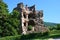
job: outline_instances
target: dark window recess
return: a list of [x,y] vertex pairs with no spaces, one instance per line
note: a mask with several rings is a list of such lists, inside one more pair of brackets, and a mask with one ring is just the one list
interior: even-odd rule
[[41,21],[41,24],[43,24],[43,21]]
[[30,25],[35,26],[35,22],[32,20],[31,19],[28,23],[28,25]]
[[38,17],[40,17],[40,14],[38,12]]
[[28,16],[28,18],[32,18],[35,19],[36,17],[36,15],[32,13],[31,12]]
[[43,13],[42,14],[41,12],[40,17],[43,17]]
[[24,26],[26,26],[26,23],[24,23]]
[[41,24],[43,24],[43,20],[41,19],[39,20]]
[[26,18],[26,16],[27,15],[23,14],[24,18]]

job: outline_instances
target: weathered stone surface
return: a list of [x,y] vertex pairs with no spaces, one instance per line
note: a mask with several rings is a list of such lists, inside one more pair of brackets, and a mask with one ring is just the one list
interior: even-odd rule
[[[19,11],[21,16],[20,15],[21,24],[21,28],[19,29],[22,29],[22,33],[25,34],[36,32],[40,32],[46,30],[45,26],[44,28],[43,19],[43,11],[42,10],[38,11],[35,10],[35,5],[31,6],[32,7],[27,7],[27,4],[25,8],[23,4],[23,3],[19,3],[16,8],[13,9]],[[29,25],[30,25],[34,26],[31,28],[33,29],[29,31],[27,30]]]

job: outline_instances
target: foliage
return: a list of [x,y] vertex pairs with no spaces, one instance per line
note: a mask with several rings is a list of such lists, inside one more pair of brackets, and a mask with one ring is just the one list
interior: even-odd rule
[[33,34],[21,35],[13,36],[9,36],[1,38],[0,39],[1,40],[27,40],[32,39],[30,40],[34,39],[38,39],[36,38],[41,39],[40,37],[44,37],[45,36],[40,34],[42,33],[31,33]]
[[49,32],[51,33],[49,34],[60,34],[60,30],[53,30]]
[[57,24],[57,30],[60,30],[60,24]]
[[54,38],[59,38],[60,36],[60,30],[53,30],[52,32],[51,30],[49,35],[46,34],[46,36],[44,32],[44,34],[39,33],[35,33],[24,35],[11,36],[4,37],[0,38],[0,40],[28,40],[39,39],[40,40],[41,38],[41,40],[45,39]]
[[56,30],[57,28],[57,26],[48,26],[49,30]]
[[12,13],[12,17],[14,18],[18,18],[19,20],[19,16],[20,16],[18,11],[17,10],[13,10]]
[[30,24],[28,27],[28,30],[32,30],[32,26]]
[[9,36],[1,38],[0,39],[1,40],[19,40],[21,36],[22,35],[19,35],[15,36]]
[[6,16],[7,18],[8,12],[9,12],[7,8],[9,7],[2,1],[0,1],[0,16]]
[[0,2],[0,37],[11,36],[12,35],[16,35],[20,34],[19,31],[20,19],[19,21],[18,15],[19,17],[19,12],[18,12],[15,10],[13,10],[11,14],[10,12],[9,14],[8,7],[2,0]]

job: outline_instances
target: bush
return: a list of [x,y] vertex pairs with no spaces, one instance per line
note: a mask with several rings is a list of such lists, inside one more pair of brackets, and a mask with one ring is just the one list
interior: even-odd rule
[[28,27],[28,30],[32,30],[32,26],[30,24]]
[[45,32],[41,35],[47,36],[51,33],[48,32]]
[[48,26],[49,30],[56,30],[57,28],[57,26]]
[[21,35],[17,35],[19,36],[9,36],[0,38],[0,40],[20,40]]
[[60,30],[60,24],[57,24],[57,30]]
[[0,38],[0,40],[25,40],[32,39],[30,40],[35,39],[39,38],[40,40],[40,37],[44,36],[40,34],[42,33],[33,33],[31,34],[23,35],[13,36],[9,36]]
[[48,36],[48,32],[44,32],[46,33],[41,34],[43,33],[33,33],[25,35],[22,35],[20,40],[29,39],[40,39],[46,37],[44,36]]
[[[31,40],[36,39],[40,39],[44,40],[42,39],[52,38],[56,38],[60,37],[60,34],[58,30],[55,30],[51,31],[51,33],[49,36],[49,32],[46,32],[42,34],[43,33],[33,33],[25,35],[21,35],[13,36],[9,36],[1,38],[0,39],[1,40]],[[55,33],[55,34],[54,35],[54,33]],[[58,34],[57,35],[57,33],[58,33]]]

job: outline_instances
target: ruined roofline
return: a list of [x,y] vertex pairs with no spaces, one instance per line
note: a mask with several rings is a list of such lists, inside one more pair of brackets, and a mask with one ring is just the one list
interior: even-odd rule
[[[24,5],[25,6],[23,2],[21,2],[17,4],[17,7],[18,7],[18,5]],[[30,8],[30,7],[32,8],[32,7],[37,8],[35,7],[35,4],[31,6],[29,6],[27,5],[28,8]],[[41,11],[41,10],[36,10],[36,11]],[[43,11],[43,10],[42,10]]]
[[25,5],[23,4],[25,3],[21,2],[17,4],[17,6],[22,5],[27,6],[26,5],[28,6],[28,9],[30,7],[35,7],[35,4],[31,6],[29,6],[27,4]]
[[[35,4],[31,6],[28,6],[27,4],[28,9],[33,9],[34,8],[36,12],[43,12],[43,10],[36,10]],[[20,7],[22,4],[25,8],[26,6],[22,3],[24,2],[19,2],[21,3],[18,3],[16,8],[13,9],[20,8]]]
[[16,5],[20,5],[24,3],[22,2],[21,2]]
[[43,13],[43,10],[35,10],[37,14],[38,13],[40,12]]

